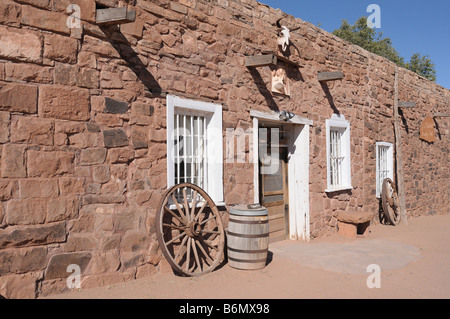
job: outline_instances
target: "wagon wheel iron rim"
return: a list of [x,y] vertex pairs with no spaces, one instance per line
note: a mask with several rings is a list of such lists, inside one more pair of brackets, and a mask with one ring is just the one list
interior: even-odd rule
[[161,200],[157,213],[156,229],[157,237],[162,253],[175,272],[184,276],[199,276],[211,272],[220,264],[224,257],[225,233],[220,213],[209,195],[201,188],[193,184],[183,183],[174,186],[167,190]]
[[382,205],[385,217],[389,223],[395,226],[399,224],[400,220],[400,216],[398,208],[398,198],[394,183],[391,179],[388,178],[383,181],[382,188]]

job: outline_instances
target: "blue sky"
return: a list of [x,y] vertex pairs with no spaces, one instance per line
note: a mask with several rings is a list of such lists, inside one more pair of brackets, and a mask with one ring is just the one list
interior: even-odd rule
[[258,0],[274,8],[279,8],[284,12],[317,25],[328,32],[332,32],[340,26],[344,18],[352,25],[360,16],[372,14],[366,12],[369,4],[378,4],[381,9],[381,28],[376,31],[383,32],[383,36],[391,38],[394,47],[407,62],[415,52],[429,56],[435,64],[437,75],[437,83],[450,90],[450,0],[430,0],[426,1],[412,0],[330,0]]

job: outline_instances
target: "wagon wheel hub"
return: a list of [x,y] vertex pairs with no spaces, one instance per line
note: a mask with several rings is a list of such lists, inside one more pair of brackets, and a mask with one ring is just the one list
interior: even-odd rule
[[190,237],[192,238],[200,235],[201,231],[201,227],[199,223],[195,221],[192,221],[188,223],[186,227],[186,234]]

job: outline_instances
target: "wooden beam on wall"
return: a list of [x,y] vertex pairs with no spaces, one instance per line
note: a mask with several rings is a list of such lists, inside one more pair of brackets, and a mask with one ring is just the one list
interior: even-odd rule
[[120,7],[122,8],[117,8],[97,9],[96,18],[96,23],[100,25],[121,24],[130,23],[135,21],[136,17],[136,10],[127,10],[127,7]]
[[415,102],[399,101],[398,103],[398,107],[403,108],[414,108],[416,107],[416,103]]
[[273,54],[268,54],[264,55],[260,55],[252,56],[245,57],[245,66],[248,67],[261,67],[265,66],[276,65],[277,63],[277,56]]
[[344,77],[344,73],[339,71],[335,72],[319,72],[318,75],[318,80],[321,82],[331,81],[343,79]]
[[407,220],[406,203],[406,197],[404,181],[403,156],[402,158],[402,143],[400,126],[399,119],[399,103],[398,99],[399,93],[399,73],[397,65],[395,68],[394,95],[394,120],[395,142],[396,175],[397,182],[396,184],[398,193],[399,201],[399,207],[398,207],[401,218],[401,223],[407,226],[408,222]]
[[434,118],[446,117],[450,117],[450,114],[448,113],[447,113],[438,112],[434,114]]

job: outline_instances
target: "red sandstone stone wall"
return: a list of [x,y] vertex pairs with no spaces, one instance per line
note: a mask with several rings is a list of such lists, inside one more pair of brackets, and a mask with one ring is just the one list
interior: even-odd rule
[[[393,111],[394,64],[347,43],[308,23],[286,15],[286,23],[302,27],[291,36],[297,49],[291,46],[291,59],[304,68],[289,68],[291,98],[274,97],[270,92],[270,68],[247,69],[244,65],[244,57],[275,49],[277,33],[275,22],[284,13],[251,0],[182,0],[130,1],[139,14],[136,23],[105,28],[95,25],[95,2],[91,0],[80,1],[32,0],[2,0],[0,12],[0,294],[9,298],[45,295],[66,291],[67,264],[79,264],[82,269],[82,288],[114,283],[151,275],[166,267],[161,257],[154,230],[156,206],[166,186],[166,117],[165,98],[149,93],[156,89],[176,95],[223,103],[223,129],[252,127],[249,110],[287,110],[314,121],[310,139],[310,208],[311,234],[312,238],[336,231],[336,217],[339,212],[363,210],[378,211],[378,201],[375,196],[375,143],[379,141],[394,142]],[[406,70],[400,69],[400,99],[416,101],[418,108],[402,110],[402,133],[408,215],[412,216],[449,213],[448,118],[437,118],[436,143],[430,144],[419,139],[419,125],[427,113],[448,112],[449,91]],[[341,112],[351,123],[352,191],[326,194],[326,152],[325,121],[335,112]],[[224,168],[224,196],[227,205],[253,202],[253,164],[226,164]],[[69,3],[80,4],[83,30],[68,28],[66,8]],[[336,70],[345,72],[344,80],[321,85],[317,80],[317,72]],[[96,1],[114,7],[121,1]]]

